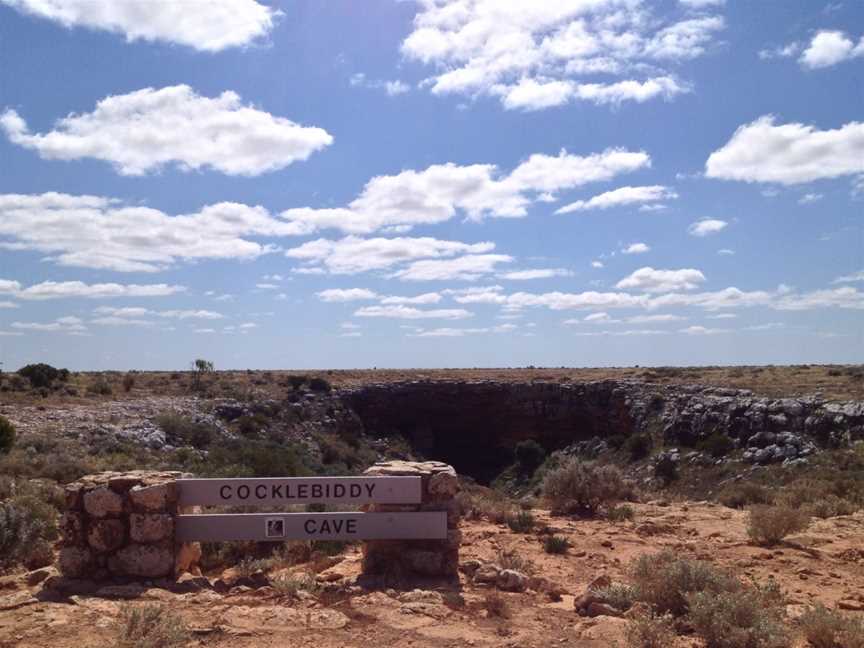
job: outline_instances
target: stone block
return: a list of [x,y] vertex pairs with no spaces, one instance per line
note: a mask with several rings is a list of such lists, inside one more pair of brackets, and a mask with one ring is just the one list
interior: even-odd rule
[[173,551],[169,546],[159,545],[130,544],[120,550],[108,560],[108,568],[113,574],[151,578],[165,577],[172,574],[174,563]]
[[113,476],[108,479],[108,487],[116,493],[126,493],[133,487],[142,483],[141,477],[131,474],[122,474]]
[[123,513],[124,507],[124,503],[123,496],[111,490],[107,487],[103,486],[85,493],[83,497],[85,510],[91,516],[99,518],[110,517],[116,517]]
[[438,472],[434,474],[429,478],[428,489],[430,495],[435,498],[452,498],[459,492],[460,488],[458,478],[454,470],[451,467],[449,470]]
[[130,537],[134,542],[147,543],[154,543],[169,539],[173,537],[174,527],[174,521],[172,516],[167,514],[146,514],[134,513],[130,515]]
[[93,556],[89,549],[77,547],[62,547],[59,553],[58,564],[60,572],[65,576],[71,578],[80,578],[88,574],[93,566]]
[[64,513],[60,519],[59,528],[63,544],[69,546],[82,546],[86,545],[84,516],[82,513],[72,510]]
[[430,576],[436,576],[442,574],[442,556],[439,552],[419,550],[406,550],[403,555],[403,562],[411,571],[419,575]]
[[129,492],[129,497],[134,510],[140,512],[170,512],[176,504],[178,497],[178,487],[176,481],[148,486],[134,486]]
[[123,545],[125,541],[125,526],[123,521],[114,519],[93,520],[89,525],[87,536],[90,547],[98,552],[104,553],[113,551]]
[[80,511],[83,507],[83,490],[80,484],[70,484],[65,489],[64,495],[65,499],[65,509],[68,511]]

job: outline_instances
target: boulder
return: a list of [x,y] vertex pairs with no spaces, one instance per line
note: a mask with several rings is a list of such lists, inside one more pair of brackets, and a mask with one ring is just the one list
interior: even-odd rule
[[496,580],[497,587],[505,591],[518,592],[523,592],[527,588],[528,580],[525,575],[517,571],[508,569],[500,571]]
[[486,583],[487,584],[492,584],[497,583],[498,575],[501,570],[499,566],[491,563],[487,563],[476,569],[473,578],[474,582],[480,584]]
[[161,512],[168,511],[176,503],[178,495],[178,490],[176,482],[168,482],[170,483],[159,484],[148,486],[135,486],[129,492],[129,496],[133,509],[140,512]]

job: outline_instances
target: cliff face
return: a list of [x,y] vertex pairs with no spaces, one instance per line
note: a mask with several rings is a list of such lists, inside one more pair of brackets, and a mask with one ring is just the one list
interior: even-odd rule
[[551,451],[586,440],[650,433],[672,445],[692,446],[713,433],[725,434],[734,440],[737,447],[745,450],[744,459],[756,463],[799,460],[819,447],[841,446],[864,437],[864,402],[828,403],[816,397],[777,399],[755,397],[750,391],[698,386],[660,386],[628,381],[610,381],[575,383],[517,383],[444,381],[375,384],[339,393],[341,401],[357,415],[366,433],[373,436],[403,435],[419,453],[454,465],[458,471],[486,482],[512,461],[514,444],[532,438]]

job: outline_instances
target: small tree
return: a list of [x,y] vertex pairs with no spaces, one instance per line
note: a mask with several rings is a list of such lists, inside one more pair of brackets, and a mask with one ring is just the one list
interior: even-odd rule
[[14,444],[16,436],[16,431],[13,425],[9,420],[2,416],[0,416],[0,454],[8,454]]
[[68,379],[69,373],[66,369],[59,370],[53,366],[43,363],[25,365],[17,371],[18,374],[28,379],[32,387],[37,389],[50,387],[52,383],[56,380],[64,381]]
[[203,377],[205,375],[215,371],[213,362],[199,358],[194,360],[192,364],[193,376],[193,389],[197,390],[201,388]]

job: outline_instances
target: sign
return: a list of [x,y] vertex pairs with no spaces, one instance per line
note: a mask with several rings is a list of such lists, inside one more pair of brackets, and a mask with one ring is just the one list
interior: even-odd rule
[[176,518],[176,539],[181,542],[208,541],[284,541],[290,539],[306,539],[310,540],[447,539],[447,517],[444,511],[428,512],[378,513],[291,513],[217,514],[181,515]]
[[391,503],[417,504],[421,502],[421,478],[414,476],[394,476],[390,477],[334,477],[203,479],[182,479],[177,482],[180,488],[179,501],[180,506],[244,505],[249,506],[267,506],[291,504],[324,503]]

